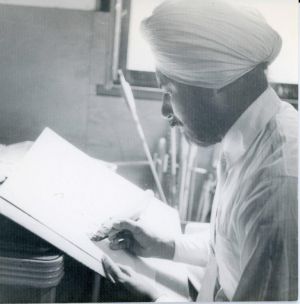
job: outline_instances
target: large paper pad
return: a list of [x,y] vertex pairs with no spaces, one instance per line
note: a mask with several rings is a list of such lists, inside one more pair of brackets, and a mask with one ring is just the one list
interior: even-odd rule
[[[180,276],[174,276],[171,283],[166,281],[162,284],[162,288],[172,289],[174,281],[177,285],[176,292],[186,297],[187,293],[185,286],[186,278],[183,274],[183,266],[178,265],[174,268],[174,263],[155,259],[141,259],[130,255],[123,251],[113,251],[109,249],[107,239],[96,244],[90,240],[91,235],[106,221],[112,217],[130,218],[139,216],[141,221],[150,226],[159,233],[174,234],[180,233],[178,215],[173,209],[154,198],[150,198],[144,191],[109,169],[105,165],[86,155],[49,129],[46,128],[0,189],[0,212],[41,237],[98,273],[104,275],[101,263],[102,255],[107,254],[115,261],[122,264],[131,266],[135,270],[159,282],[158,275],[165,271],[170,273],[170,269],[179,271]],[[166,217],[169,221],[166,226]]]

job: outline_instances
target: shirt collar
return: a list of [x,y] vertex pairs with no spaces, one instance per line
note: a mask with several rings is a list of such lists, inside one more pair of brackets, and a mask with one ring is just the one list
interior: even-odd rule
[[233,125],[226,134],[221,144],[221,155],[226,162],[227,170],[246,152],[258,134],[278,111],[280,106],[280,100],[273,89],[269,86],[246,110]]

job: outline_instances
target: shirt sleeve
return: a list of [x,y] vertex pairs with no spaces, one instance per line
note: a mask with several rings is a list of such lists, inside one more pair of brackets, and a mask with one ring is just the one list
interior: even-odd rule
[[279,177],[275,180],[261,182],[259,187],[249,194],[241,209],[237,218],[237,224],[236,228],[237,234],[241,248],[240,261],[240,265],[242,272],[237,288],[232,300],[237,301],[288,301],[297,300],[298,294],[298,239],[297,218],[298,214],[297,205],[297,178],[291,177]]
[[205,229],[199,233],[191,234],[185,234],[180,236],[175,239],[175,248],[174,261],[179,262],[205,267],[208,261],[210,250],[209,242],[210,236],[209,228]]

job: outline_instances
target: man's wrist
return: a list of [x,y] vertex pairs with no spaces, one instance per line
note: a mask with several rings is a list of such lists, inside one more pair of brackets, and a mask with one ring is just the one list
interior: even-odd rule
[[174,256],[175,252],[175,240],[171,239],[166,239],[158,241],[160,242],[159,246],[158,255],[157,257],[165,259],[169,259],[172,260]]

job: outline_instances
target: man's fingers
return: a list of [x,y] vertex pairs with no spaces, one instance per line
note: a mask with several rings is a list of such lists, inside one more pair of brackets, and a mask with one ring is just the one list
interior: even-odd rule
[[108,236],[109,241],[113,241],[116,237],[120,231],[117,230],[113,228],[109,231]]
[[132,246],[132,242],[133,242],[132,238],[124,237],[121,236],[116,238],[110,243],[110,248],[114,250],[128,249]]
[[133,242],[127,249],[129,252],[130,253],[134,255],[140,256],[144,256],[144,250],[137,242]]
[[102,262],[102,263],[105,273],[110,280],[114,283],[119,282],[122,277],[122,272],[118,266],[111,260],[107,257],[103,257]]
[[102,264],[105,276],[108,280],[114,284],[116,283],[112,276],[109,274],[106,268],[107,266],[105,265],[103,260],[102,259]]
[[134,270],[133,272],[132,268],[128,267],[129,266],[121,265],[119,263],[119,267],[121,271],[125,274],[130,277],[134,274]]
[[112,227],[112,222],[113,224],[111,217],[110,219],[101,224],[101,225],[96,233],[95,232],[91,238],[94,241],[100,241],[104,239],[109,236],[110,231],[111,233]]
[[122,221],[118,221],[113,224],[113,228],[116,230],[120,231],[127,230],[131,232],[134,236],[137,232],[138,234],[141,230],[141,229],[139,225],[136,221],[130,220],[120,220]]
[[126,249],[125,245],[120,244],[116,244],[112,242],[113,243],[109,243],[109,245],[110,249],[115,250],[122,250]]

